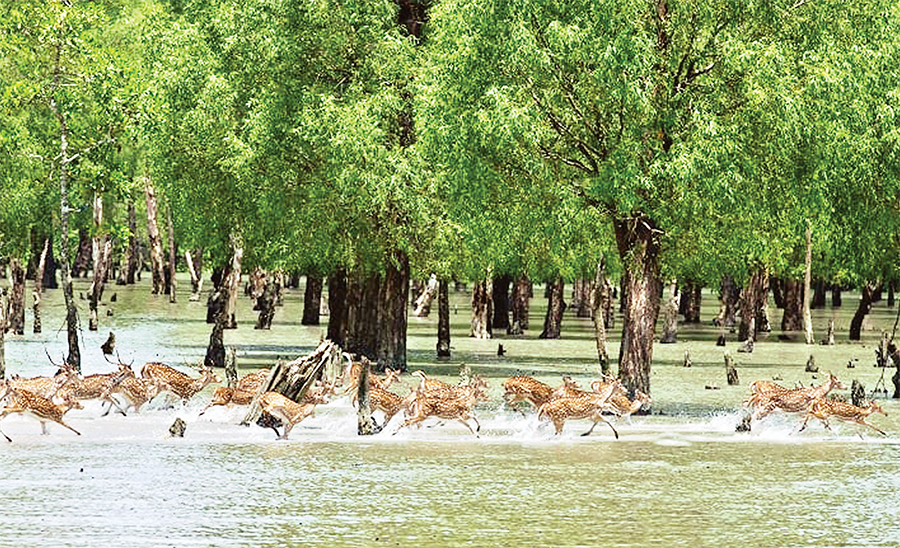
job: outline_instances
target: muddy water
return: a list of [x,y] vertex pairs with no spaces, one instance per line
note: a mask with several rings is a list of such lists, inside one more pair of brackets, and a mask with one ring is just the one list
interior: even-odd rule
[[[512,372],[524,370],[556,385],[564,372],[586,382],[594,375],[589,327],[572,319],[564,341],[504,340],[507,356],[496,357],[496,341],[471,341],[465,337],[465,297],[458,296],[459,315],[454,315],[454,361],[430,363],[435,333],[432,320],[412,320],[410,343],[412,364],[452,381],[462,361],[490,378],[492,399],[476,410],[483,428],[477,440],[461,424],[429,422],[419,429],[397,431],[398,420],[377,435],[363,440],[355,435],[355,412],[344,398],[318,408],[317,415],[293,429],[291,441],[276,441],[272,430],[237,426],[242,410],[219,408],[197,415],[210,396],[208,389],[187,406],[170,408],[157,400],[141,415],[99,417],[102,409],[92,402],[66,416],[81,437],[53,424],[47,437],[32,418],[9,416],[0,425],[15,443],[0,445],[0,546],[84,546],[124,542],[131,546],[559,546],[900,546],[897,487],[900,483],[900,404],[883,402],[889,415],[871,418],[889,434],[884,437],[855,425],[835,424],[832,433],[815,424],[800,433],[797,417],[772,416],[746,435],[733,432],[748,382],[780,375],[786,384],[820,382],[802,368],[811,351],[822,367],[875,388],[881,373],[869,363],[878,325],[893,320],[887,312],[874,315],[865,343],[823,349],[792,343],[761,342],[753,355],[737,355],[743,386],[725,387],[722,356],[705,327],[682,330],[683,343],[657,347],[653,378],[654,414],[616,423],[620,440],[603,424],[585,439],[586,421],[572,421],[559,437],[527,411],[523,416],[501,407],[499,381]],[[112,328],[123,360],[160,360],[180,366],[201,360],[209,332],[202,305],[183,298],[173,307],[162,298],[147,304],[144,289],[120,290],[98,334],[84,333],[85,373],[109,370],[97,349]],[[317,343],[322,328],[299,328],[299,295],[294,294],[279,312],[272,332],[254,332],[249,302],[241,302],[239,330],[226,333],[226,344],[236,345],[243,370],[309,351]],[[48,374],[44,347],[55,357],[62,353],[61,307],[50,294],[44,334],[7,341],[8,373]],[[166,438],[168,427],[177,416],[188,423],[184,439]],[[680,367],[684,349],[693,353],[694,368]]]

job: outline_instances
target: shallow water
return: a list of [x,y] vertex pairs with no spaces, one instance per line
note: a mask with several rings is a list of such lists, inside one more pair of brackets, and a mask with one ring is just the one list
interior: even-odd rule
[[[496,357],[496,341],[473,341],[465,337],[466,300],[458,295],[460,313],[454,317],[454,361],[442,364],[429,361],[434,342],[433,319],[411,319],[411,368],[422,367],[451,381],[462,360],[490,379],[492,399],[476,409],[482,428],[477,440],[461,424],[427,421],[422,428],[397,431],[397,418],[378,436],[356,437],[355,412],[345,398],[334,400],[293,430],[290,441],[276,441],[273,431],[237,425],[244,411],[217,407],[198,417],[211,392],[207,389],[186,407],[169,408],[159,400],[139,415],[100,417],[100,404],[90,403],[66,416],[80,436],[51,423],[48,436],[41,436],[39,423],[26,417],[7,417],[0,426],[15,442],[0,444],[0,546],[88,546],[104,542],[143,546],[739,546],[898,546],[900,539],[896,486],[900,484],[900,404],[884,401],[889,416],[874,415],[871,421],[889,432],[886,438],[852,424],[834,424],[831,432],[813,423],[802,433],[796,416],[774,415],[745,435],[734,432],[750,380],[781,375],[786,383],[815,381],[802,367],[812,350],[824,369],[832,369],[848,384],[855,377],[874,388],[882,372],[868,364],[877,329],[870,329],[865,343],[810,350],[803,344],[763,342],[752,355],[736,355],[744,386],[725,387],[721,354],[700,326],[681,330],[685,343],[657,347],[653,376],[654,414],[615,423],[621,439],[601,423],[590,437],[580,437],[590,424],[572,420],[559,437],[527,411],[524,417],[501,406],[499,381],[518,369],[557,385],[564,372],[586,383],[593,375],[593,345],[584,322],[567,318],[562,342],[504,339],[507,357]],[[84,334],[85,373],[110,370],[97,349],[112,328],[123,360],[140,364],[153,358],[177,365],[200,361],[209,332],[202,304],[182,301],[172,307],[162,297],[144,306],[146,287],[119,289],[113,316],[101,316],[101,332]],[[293,293],[279,312],[272,332],[253,331],[250,304],[243,299],[238,317],[247,323],[226,334],[226,343],[237,347],[240,367],[246,370],[310,351],[323,329],[298,327],[300,293]],[[50,326],[61,321],[61,308],[50,294],[44,334],[6,341],[8,374],[52,374],[43,349],[59,357],[66,338]],[[185,438],[167,438],[168,427],[179,416],[188,424]],[[678,361],[686,348],[691,350],[696,366],[684,369]],[[871,320],[888,324],[892,317],[884,312]],[[855,356],[861,361],[852,371],[844,365]],[[712,382],[722,389],[704,390]]]

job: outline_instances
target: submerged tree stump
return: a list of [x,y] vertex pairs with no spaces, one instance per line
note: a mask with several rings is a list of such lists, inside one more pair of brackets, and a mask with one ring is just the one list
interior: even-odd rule
[[325,382],[332,382],[342,373],[344,354],[340,347],[330,340],[325,340],[311,353],[287,363],[280,362],[272,369],[266,382],[261,385],[251,404],[247,414],[241,424],[250,424],[256,421],[261,415],[261,409],[258,403],[259,397],[264,393],[270,391],[279,393],[296,402],[301,401],[309,389],[318,380]]
[[684,352],[684,356],[683,367],[687,368],[692,367],[692,360],[690,355],[690,351],[686,349]]
[[186,424],[184,420],[180,418],[176,418],[172,425],[171,425],[169,429],[170,437],[183,437],[186,429]]
[[369,377],[371,364],[367,358],[363,357],[361,362],[360,373],[357,385],[357,413],[358,435],[372,435],[378,433],[381,429],[373,420],[370,406],[369,395]]
[[732,357],[727,350],[724,354],[724,358],[726,373],[727,382],[729,386],[739,385],[739,378],[737,370],[734,365],[734,362]]
[[805,372],[816,373],[818,372],[818,367],[816,363],[813,355],[811,355],[806,363]]
[[865,388],[864,384],[856,379],[853,379],[851,387],[851,400],[854,406],[862,407],[866,404],[865,392]]

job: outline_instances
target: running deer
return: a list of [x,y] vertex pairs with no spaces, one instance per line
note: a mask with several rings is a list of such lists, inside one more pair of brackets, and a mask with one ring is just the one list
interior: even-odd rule
[[789,389],[772,381],[764,380],[757,380],[750,384],[750,398],[742,402],[743,407],[755,407],[763,400],[776,393],[789,390]]
[[[139,413],[142,406],[150,401],[157,393],[157,386],[141,378],[131,377],[127,377],[111,388],[109,395],[118,394],[124,397],[127,402],[124,408],[125,412],[131,407],[135,413]],[[112,411],[113,407],[111,405],[103,415],[107,415]]]
[[561,434],[566,420],[577,419],[588,419],[593,421],[591,428],[581,436],[590,435],[598,422],[603,422],[610,426],[618,440],[618,433],[612,424],[601,415],[607,405],[609,398],[618,393],[624,393],[624,388],[619,381],[614,381],[605,385],[600,392],[585,392],[581,395],[574,397],[565,397],[551,400],[540,407],[538,411],[541,419],[548,418],[554,425],[556,435]]
[[834,417],[844,421],[851,422],[869,427],[884,435],[888,434],[865,420],[875,412],[888,415],[877,402],[871,400],[866,407],[861,407],[845,402],[821,398],[813,401],[808,408],[800,432],[805,429],[810,418],[814,417],[818,419],[824,424],[825,428],[830,430],[829,418]]
[[82,378],[78,377],[69,380],[57,393],[61,399],[90,400],[98,399],[102,402],[109,403],[111,407],[115,407],[122,415],[126,415],[125,411],[111,395],[114,388],[125,379],[135,377],[130,364],[126,364],[120,361],[117,365],[119,369],[111,373],[95,374]]
[[171,392],[181,399],[184,404],[209,384],[221,382],[210,367],[200,367],[200,377],[193,378],[165,364],[157,362],[149,362],[142,367],[141,376],[156,387],[157,393],[165,391]]
[[277,392],[265,392],[259,399],[259,403],[263,412],[268,414],[278,419],[282,422],[284,431],[281,435],[275,425],[270,426],[275,432],[279,439],[287,440],[290,432],[295,425],[313,414],[315,403],[305,403],[301,404],[294,401]]
[[55,397],[60,388],[68,382],[77,378],[78,374],[76,370],[65,363],[53,377],[40,376],[31,378],[21,378],[17,376],[13,376],[10,380],[10,384],[14,389],[26,390],[32,393],[51,400]]
[[630,419],[630,416],[645,406],[649,406],[652,402],[651,397],[638,389],[635,394],[635,399],[631,400],[623,394],[615,394],[610,397],[607,403],[606,409],[621,418]]
[[[66,398],[62,404],[57,404],[48,399],[28,391],[12,388],[7,381],[0,381],[3,385],[0,385],[0,401],[8,397],[10,401],[0,412],[0,420],[11,414],[21,414],[28,415],[38,420],[41,424],[42,434],[47,435],[46,423],[50,421],[55,422],[80,435],[80,433],[62,420],[65,413],[71,409],[82,409],[80,402],[73,398]],[[8,441],[12,441],[7,435],[3,434]]]
[[[372,412],[379,410],[384,413],[384,418],[382,428],[386,426],[396,414],[402,411],[409,411],[412,401],[411,397],[402,398],[398,395],[387,390],[377,387],[371,387],[369,393],[369,405]],[[409,393],[415,395],[414,390]]]
[[843,389],[844,387],[835,375],[829,374],[828,380],[817,387],[791,389],[767,393],[758,393],[759,398],[754,402],[754,410],[751,416],[751,420],[760,420],[777,409],[794,413],[805,412],[813,401],[824,398],[827,393],[836,388]]
[[[380,388],[386,390],[395,382],[399,382],[400,371],[386,368],[384,378],[380,378],[371,372],[368,376],[369,387],[370,391],[374,387]],[[344,394],[349,394],[352,403],[355,405],[358,397],[358,388],[361,366],[358,362],[352,364],[351,368],[349,385],[344,389]]]
[[[487,385],[480,377],[475,376],[469,384],[458,388],[465,394],[461,396],[441,396],[438,392],[424,393],[418,393],[411,408],[413,414],[403,422],[394,433],[395,435],[400,429],[420,423],[431,416],[447,420],[457,420],[464,425],[477,437],[480,430],[480,424],[472,411],[476,402],[481,401],[486,397],[485,389]],[[474,421],[477,427],[474,431],[468,422],[470,419]]]
[[261,369],[259,371],[246,375],[235,382],[234,387],[217,387],[209,404],[204,407],[198,415],[202,415],[210,408],[214,406],[227,406],[231,404],[240,405],[249,405],[262,385],[267,381],[270,369]]

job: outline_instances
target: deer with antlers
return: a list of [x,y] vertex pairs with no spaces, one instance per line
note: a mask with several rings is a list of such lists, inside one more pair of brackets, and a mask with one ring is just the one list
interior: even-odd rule
[[554,424],[556,435],[561,434],[566,420],[579,419],[588,419],[593,421],[591,428],[581,436],[588,436],[599,422],[603,422],[610,426],[618,440],[618,433],[612,424],[601,415],[607,406],[608,401],[613,395],[625,393],[624,388],[619,381],[612,381],[602,387],[601,392],[586,392],[574,397],[565,397],[549,400],[538,409],[540,419],[547,419]]
[[805,429],[810,418],[814,417],[820,420],[826,428],[830,430],[829,418],[833,417],[843,421],[852,422],[871,428],[883,435],[888,434],[865,420],[872,414],[876,413],[887,414],[876,401],[870,401],[866,407],[860,407],[847,402],[820,398],[813,401],[807,409],[805,418],[800,431]]
[[[0,412],[0,420],[11,414],[22,414],[30,416],[41,422],[42,434],[47,435],[47,422],[55,422],[80,435],[80,433],[63,421],[63,416],[71,409],[82,409],[80,402],[73,398],[65,398],[62,404],[57,404],[48,399],[25,390],[12,387],[8,381],[0,381],[0,401],[7,399],[11,400]],[[11,438],[4,433],[3,436],[11,443]]]
[[196,394],[205,388],[208,384],[221,382],[210,367],[200,367],[200,377],[193,378],[165,364],[157,362],[147,362],[141,369],[142,378],[154,385],[158,393],[165,391],[175,394],[185,404]]
[[125,411],[112,396],[113,388],[127,378],[134,378],[134,373],[130,364],[126,364],[119,360],[117,364],[118,370],[108,373],[90,375],[86,377],[77,377],[69,380],[57,393],[61,399],[90,400],[97,399],[110,404],[110,408],[115,407],[122,415],[126,415]]

